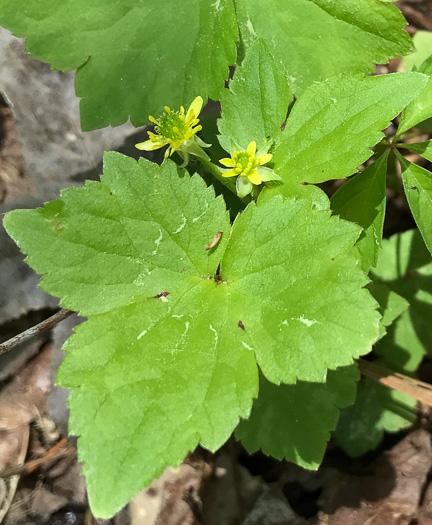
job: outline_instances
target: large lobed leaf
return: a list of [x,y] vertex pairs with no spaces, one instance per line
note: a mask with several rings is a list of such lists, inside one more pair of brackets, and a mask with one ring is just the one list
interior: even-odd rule
[[191,0],[187,2],[148,0],[108,0],[102,4],[94,0],[65,0],[61,2],[50,0],[24,0],[18,5],[12,0],[3,0],[0,4],[0,22],[17,36],[27,36],[26,50],[30,55],[50,63],[54,69],[71,70],[78,68],[76,79],[76,93],[81,98],[81,122],[84,130],[120,125],[130,117],[135,126],[146,124],[148,114],[159,114],[165,104],[175,107],[191,102],[197,94],[217,98],[228,73],[228,65],[235,63],[236,51],[235,43],[238,36],[232,0]]
[[345,0],[341,1],[317,0],[236,0],[236,7],[242,40],[247,49],[258,37],[266,40],[277,60],[281,61],[289,73],[290,83],[297,97],[312,82],[325,79],[337,74],[371,73],[376,63],[386,63],[389,58],[404,55],[413,50],[413,45],[403,28],[407,23],[396,7],[374,0]]
[[325,382],[327,370],[352,363],[352,357],[357,357],[365,352],[370,342],[378,337],[379,314],[370,314],[377,305],[366,291],[361,289],[368,281],[364,273],[359,270],[357,258],[351,252],[361,230],[355,225],[330,215],[330,211],[317,209],[309,200],[286,199],[286,205],[280,196],[259,207],[251,205],[236,219],[221,265],[221,274],[230,284],[231,300],[248,306],[241,318],[245,327],[244,342],[255,352],[260,368],[271,382],[293,383],[297,380]]
[[374,0],[345,0],[341,2],[322,0],[237,0],[234,5],[233,0],[191,0],[187,2],[147,0],[108,0],[102,5],[94,0],[66,0],[62,2],[50,0],[4,0],[0,4],[0,23],[18,36],[27,36],[26,49],[30,55],[50,63],[54,69],[69,70],[77,68],[76,91],[81,100],[82,127],[86,130],[123,123],[130,117],[133,124],[143,125],[149,113],[159,113],[165,105],[177,106],[188,103],[199,94],[217,99],[228,74],[228,66],[235,63],[239,27],[243,42],[247,48],[259,37],[271,47],[277,63],[282,62],[289,73],[289,80],[297,95],[311,83],[335,75],[373,72],[374,63],[386,63],[389,58],[404,55],[413,49],[410,37],[403,29],[406,22],[397,7]]
[[[199,443],[212,451],[222,445],[241,418],[247,418],[258,391],[258,364],[267,379],[272,382],[325,381],[328,369],[350,364],[355,357],[367,353],[378,336],[379,315],[374,300],[363,286],[368,282],[351,251],[361,231],[356,225],[330,216],[330,210],[319,210],[306,200],[276,198],[262,206],[249,205],[230,228],[223,200],[198,177],[181,174],[169,160],[160,167],[143,160],[138,162],[118,154],[106,154],[102,182],[88,182],[85,187],[65,190],[60,198],[41,209],[13,211],[5,217],[5,225],[37,272],[42,273],[41,288],[62,298],[62,305],[89,316],[64,347],[68,354],[58,374],[60,384],[71,388],[71,432],[80,435],[79,454],[84,466],[93,512],[104,518],[113,514],[168,464],[176,465]],[[222,237],[213,249],[205,250],[216,234]]]

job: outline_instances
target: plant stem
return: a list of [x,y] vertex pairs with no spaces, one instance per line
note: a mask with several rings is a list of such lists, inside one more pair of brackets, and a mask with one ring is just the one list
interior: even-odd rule
[[220,169],[214,164],[210,161],[206,160],[200,157],[199,160],[206,169],[226,187],[233,193],[241,200],[246,204],[252,201],[252,197],[249,195],[243,198],[238,197],[236,189],[236,185],[233,179],[223,177]]
[[5,342],[0,344],[0,355],[7,352],[11,350],[20,344],[38,335],[52,327],[68,317],[74,313],[74,312],[63,308],[57,312],[57,313],[45,320],[32,327],[17,335]]

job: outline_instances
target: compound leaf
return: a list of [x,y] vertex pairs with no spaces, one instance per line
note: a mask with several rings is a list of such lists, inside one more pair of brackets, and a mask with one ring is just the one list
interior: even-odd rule
[[274,153],[273,161],[277,172],[285,180],[290,180],[289,184],[263,190],[272,194],[290,195],[292,182],[318,183],[351,175],[372,155],[371,147],[378,143],[383,137],[382,131],[390,122],[421,90],[427,81],[427,77],[419,73],[400,73],[362,78],[338,77],[319,83],[315,83],[307,89],[293,106],[279,144]]
[[376,63],[386,63],[389,58],[405,55],[413,50],[413,45],[403,28],[407,23],[398,9],[394,6],[373,0],[346,0],[342,2],[323,0],[271,0],[236,0],[236,8],[242,40],[247,49],[258,38],[265,39],[277,60],[283,63],[290,76],[290,82],[297,97],[312,82],[340,74],[369,73],[373,71]]
[[[275,198],[263,206],[249,205],[231,227],[223,200],[197,176],[184,175],[170,160],[161,166],[111,153],[105,155],[104,172],[100,182],[88,182],[85,187],[64,190],[60,199],[36,210],[17,210],[5,215],[5,227],[18,243],[32,268],[43,275],[41,288],[62,298],[62,304],[89,317],[65,345],[67,356],[59,372],[58,383],[72,389],[70,426],[73,433],[79,434],[79,456],[83,462],[92,509],[101,518],[112,515],[168,465],[176,465],[199,443],[213,451],[224,443],[241,418],[247,418],[258,391],[258,363],[267,379],[274,382],[325,381],[328,369],[351,364],[353,359],[368,352],[378,336],[379,316],[376,303],[364,286],[368,281],[351,252],[360,232],[359,227],[312,206],[307,200]],[[217,235],[219,241],[210,251],[205,248]]]
[[232,0],[192,0],[180,3],[176,0],[167,0],[162,3],[157,0],[110,0],[101,6],[100,2],[83,0],[65,0],[59,3],[48,0],[23,0],[19,6],[12,0],[3,0],[0,5],[0,22],[17,36],[27,36],[26,50],[30,55],[50,63],[53,69],[70,70],[78,68],[76,76],[76,94],[82,98],[80,107],[82,128],[86,130],[119,125],[127,121],[129,117],[135,126],[146,124],[148,114],[159,114],[166,104],[176,108],[189,103],[197,96],[217,98],[228,75],[228,65],[235,63],[238,33]]
[[329,372],[325,383],[317,383],[299,382],[294,385],[276,385],[268,381],[261,375],[260,380],[259,396],[254,402],[249,420],[241,421],[236,431],[236,437],[241,440],[248,452],[253,453],[260,449],[266,454],[279,459],[285,459],[296,463],[304,468],[315,469],[320,465],[330,434],[335,428],[339,417],[340,409],[353,403],[356,395],[356,385],[359,375],[357,367],[354,365]]
[[249,51],[241,67],[237,68],[229,89],[224,89],[221,96],[222,118],[217,122],[221,134],[219,141],[226,151],[232,153],[232,143],[236,149],[245,149],[252,140],[256,140],[258,151],[270,140],[276,140],[282,132],[281,128],[286,118],[288,106],[292,99],[286,73],[280,63],[276,62],[263,42],[257,42]]
[[359,253],[363,270],[367,273],[376,263],[382,239],[386,202],[386,175],[388,154],[384,153],[381,157],[348,181],[335,192],[331,199],[331,207],[334,213],[345,219],[359,224],[363,229],[360,237],[356,244],[356,248]]

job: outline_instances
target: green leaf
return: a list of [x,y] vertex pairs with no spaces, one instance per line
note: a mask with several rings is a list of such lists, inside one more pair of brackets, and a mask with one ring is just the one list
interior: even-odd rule
[[337,2],[325,0],[274,0],[270,3],[266,0],[236,0],[236,8],[242,40],[247,49],[258,38],[264,39],[268,44],[277,61],[282,62],[290,76],[290,82],[297,96],[312,82],[325,79],[334,75],[341,74],[372,73],[376,63],[386,63],[389,58],[404,55],[413,50],[412,42],[403,27],[407,24],[397,7],[372,0],[346,0]]
[[377,264],[373,271],[376,280],[385,284],[392,290],[407,300],[410,305],[409,309],[405,312],[387,329],[388,333],[374,348],[375,352],[383,358],[388,366],[395,370],[403,372],[414,372],[429,349],[432,336],[432,330],[430,320],[432,316],[432,260],[420,234],[417,230],[411,230],[399,235],[394,235],[388,240],[384,240],[380,252]]
[[385,432],[395,432],[412,426],[416,419],[415,409],[416,400],[404,394],[386,387],[368,378],[364,378],[359,385],[356,400],[353,405],[342,410],[335,434],[336,439],[343,449],[351,456],[356,457],[376,448],[382,440]]
[[391,325],[400,315],[408,309],[409,303],[402,297],[393,291],[387,286],[381,283],[371,282],[367,287],[380,306],[379,311],[383,317],[380,321],[380,338],[384,336],[387,332],[387,327]]
[[[23,251],[30,254],[27,260],[39,273],[47,273],[40,283],[44,290],[62,297],[62,304],[91,317],[66,344],[67,357],[58,375],[59,384],[72,387],[70,431],[80,435],[79,452],[84,468],[91,505],[95,515],[110,517],[169,464],[176,465],[200,442],[214,451],[227,439],[241,416],[247,417],[259,384],[254,355],[241,344],[242,331],[235,325],[227,324],[228,290],[208,278],[215,273],[228,238],[230,226],[223,201],[198,177],[178,176],[175,164],[168,162],[161,167],[143,160],[138,163],[120,154],[106,154],[102,183],[90,182],[83,188],[73,188],[62,192],[62,199],[48,204],[44,209],[15,211],[5,217],[5,227],[17,238]],[[212,251],[205,248],[218,231],[224,232],[221,241]]]
[[251,47],[241,67],[237,68],[229,89],[224,89],[221,96],[222,117],[217,124],[221,134],[219,141],[225,150],[232,153],[232,143],[234,143],[234,149],[246,149],[249,143],[255,139],[259,151],[269,140],[277,140],[282,132],[281,127],[286,119],[288,106],[292,99],[286,73],[280,63],[275,61],[261,40]]
[[414,53],[408,54],[410,55],[404,57],[402,61],[402,66],[405,71],[411,71],[414,67],[418,69],[422,65],[424,61],[432,55],[432,33],[429,31],[417,31],[413,37],[413,43],[416,49]]
[[227,440],[241,417],[248,417],[253,398],[258,394],[258,378],[254,355],[242,343],[242,331],[235,325],[226,321],[238,315],[230,307],[229,293],[227,286],[215,286],[215,282],[197,277],[179,293],[171,292],[166,301],[145,297],[137,298],[134,303],[91,318],[81,326],[64,347],[68,354],[58,374],[58,384],[73,388],[69,403],[71,411],[70,432],[79,436],[79,460],[83,461],[90,501],[94,514],[108,518],[121,508],[143,487],[161,474],[166,465],[176,466],[199,444],[214,452]]
[[362,233],[356,245],[360,258],[363,271],[368,272],[376,263],[382,239],[386,202],[386,177],[388,153],[384,153],[381,157],[348,181],[336,191],[331,200],[331,209],[342,218],[359,224],[363,229]]
[[417,153],[426,159],[432,162],[432,140],[418,143],[406,143],[408,144],[402,143],[398,144],[398,148],[404,148]]
[[418,71],[428,76],[428,81],[421,92],[402,112],[396,137],[407,131],[411,128],[431,117],[432,117],[432,56],[431,56],[423,62]]
[[[85,187],[64,190],[60,198],[41,209],[11,211],[4,219],[5,226],[27,256],[27,261],[38,273],[45,274],[40,283],[43,289],[62,298],[62,305],[89,317],[65,346],[67,355],[58,375],[59,384],[72,388],[70,431],[80,435],[79,456],[84,465],[91,505],[96,516],[109,517],[170,464],[175,466],[199,443],[214,451],[228,438],[240,418],[247,418],[258,389],[257,362],[267,379],[274,382],[325,381],[327,370],[353,363],[353,359],[368,352],[378,336],[378,306],[365,288],[367,280],[351,251],[359,235],[359,227],[312,206],[309,201],[277,198],[262,206],[249,205],[231,227],[223,200],[199,177],[181,173],[170,160],[158,166],[141,159],[138,163],[119,154],[107,153],[101,182],[88,182]],[[221,237],[214,248],[205,250],[215,236]]]
[[425,169],[410,162],[397,153],[398,158],[401,165],[402,173],[402,177],[405,193],[411,210],[418,227],[429,250],[432,254],[432,173]]
[[283,188],[274,186],[275,187],[265,186],[258,196],[257,204],[261,205],[266,203],[273,199],[275,195],[282,194],[283,196],[295,198],[301,200],[305,200],[312,206],[317,209],[324,210],[330,209],[330,201],[326,193],[319,187],[312,184],[299,184],[298,182],[287,179],[283,183]]
[[240,317],[245,327],[245,343],[254,350],[261,370],[270,382],[294,383],[298,380],[324,382],[328,368],[332,369],[352,363],[353,358],[368,352],[371,344],[378,336],[379,315],[374,309],[377,305],[367,291],[360,288],[367,283],[366,275],[358,269],[356,259],[352,254],[352,247],[361,232],[357,226],[330,215],[329,210],[319,210],[308,200],[282,199],[278,197],[258,207],[251,205],[236,219],[221,266],[221,275],[229,282],[232,301],[239,300],[247,304],[247,311]]
[[373,154],[370,148],[379,142],[383,136],[382,131],[390,122],[421,90],[428,78],[419,73],[400,73],[363,78],[335,78],[310,86],[294,105],[287,122],[280,144],[274,152],[273,160],[276,172],[285,180],[289,180],[290,184],[264,190],[273,194],[291,195],[293,182],[298,185],[304,181],[315,183],[349,176]]
[[[432,302],[431,284],[432,266],[430,257],[418,232],[410,231],[383,241],[379,254],[377,265],[373,270],[376,279],[367,286],[380,305],[380,310],[383,316],[381,323],[381,333],[383,337],[374,347],[374,353],[380,357],[375,363],[384,365],[390,369],[407,373],[415,371],[425,352],[424,344],[428,344],[431,336],[430,321],[432,310],[426,301]],[[415,412],[416,400],[406,395],[390,389],[364,377],[358,388],[358,393],[354,405],[342,411],[335,436],[342,447],[351,456],[358,456],[376,448],[381,441],[385,432],[395,432],[411,426],[416,418]],[[429,293],[421,290],[425,287],[429,287]]]
[[431,117],[417,124],[416,123],[416,128],[423,131],[432,131],[432,117]]
[[[16,238],[22,251],[28,255],[27,262],[37,273],[45,274],[40,283],[43,290],[62,298],[62,305],[86,316],[106,312],[114,308],[133,303],[134,298],[144,294],[151,297],[163,291],[172,292],[191,276],[202,275],[214,275],[229,235],[230,226],[223,199],[214,200],[214,192],[198,177],[179,177],[174,162],[165,163],[162,168],[141,158],[139,164],[133,159],[114,153],[106,153],[104,157],[104,173],[102,183],[87,181],[85,188],[70,188],[61,192],[62,199],[47,204],[45,208],[34,210],[17,210],[7,215],[4,222],[9,234]],[[206,253],[206,247],[218,231],[226,233],[214,250]]]
[[255,400],[249,419],[240,423],[236,431],[236,437],[240,439],[250,454],[260,449],[265,453],[279,459],[286,459],[308,469],[317,469],[321,462],[331,431],[335,429],[339,417],[340,409],[353,403],[356,395],[356,382],[359,378],[357,366],[352,366],[329,371],[326,383],[315,383],[299,382],[294,385],[276,385],[269,382],[261,375],[260,380],[259,397]]
[[146,124],[148,114],[158,115],[166,104],[174,108],[190,103],[197,95],[218,98],[228,74],[228,65],[235,63],[236,51],[235,43],[238,36],[232,0],[192,0],[180,3],[176,0],[168,0],[162,3],[157,0],[112,0],[103,4],[81,0],[65,0],[59,3],[48,0],[24,0],[18,5],[12,0],[3,0],[0,5],[0,23],[17,36],[27,36],[26,51],[34,57],[50,63],[52,68],[65,71],[78,68],[76,79],[76,94],[81,98],[81,121],[83,130],[119,125],[130,119],[135,126]]

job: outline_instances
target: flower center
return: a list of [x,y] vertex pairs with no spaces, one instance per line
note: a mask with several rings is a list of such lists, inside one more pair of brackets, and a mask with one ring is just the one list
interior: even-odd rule
[[156,127],[156,131],[165,138],[173,140],[177,140],[185,138],[188,130],[189,129],[185,121],[185,118],[178,112],[174,112],[172,111],[168,113],[165,112],[159,119]]
[[234,169],[236,173],[241,174],[245,176],[251,175],[255,168],[258,164],[256,157],[254,154],[247,151],[237,151],[233,153],[232,159],[235,163]]

